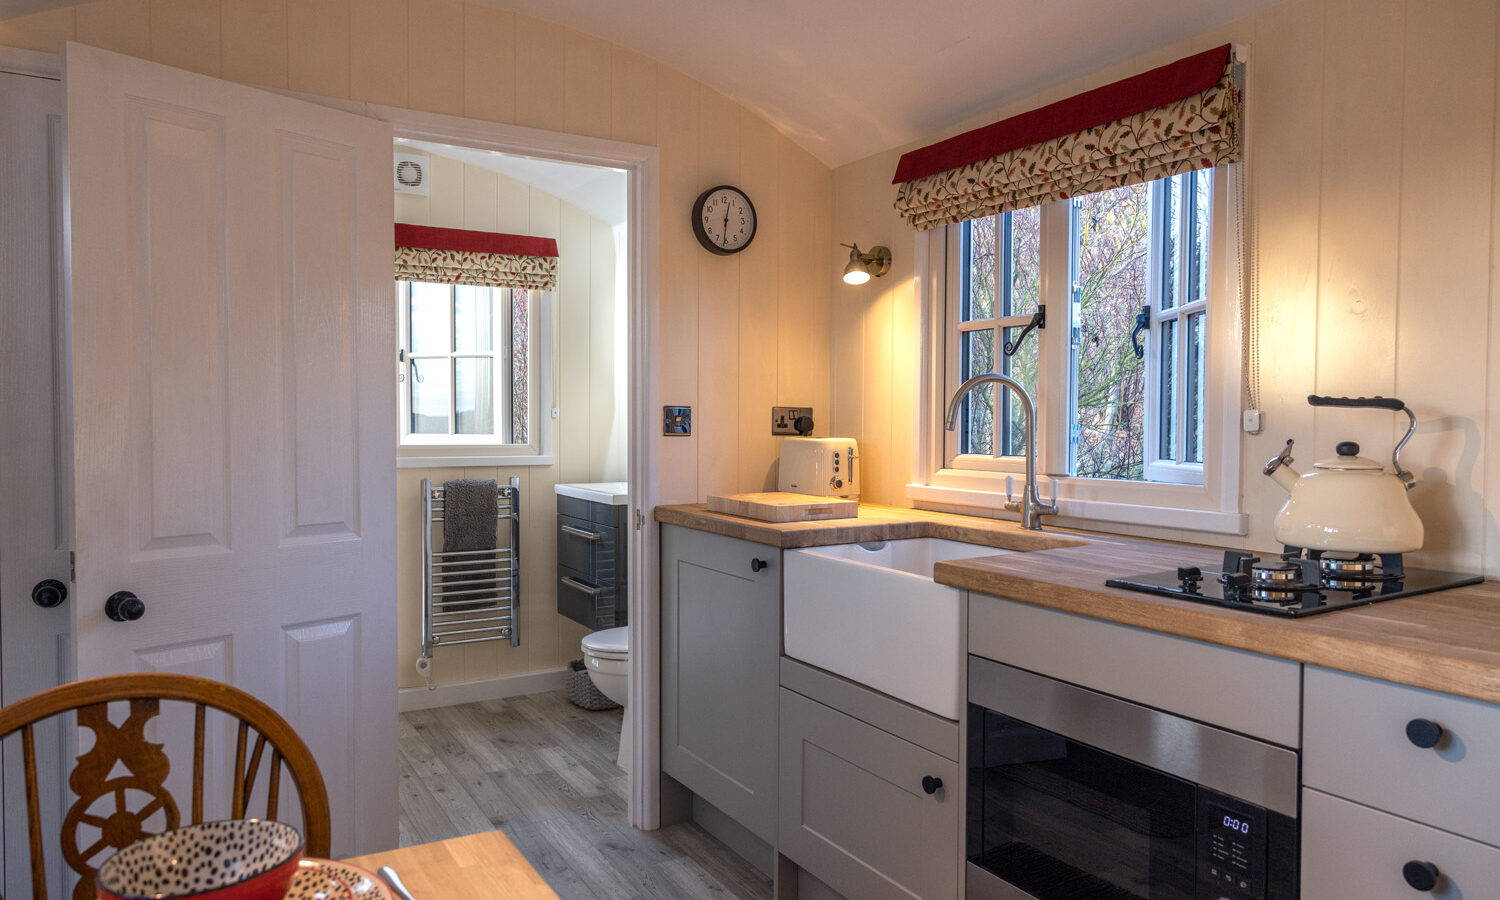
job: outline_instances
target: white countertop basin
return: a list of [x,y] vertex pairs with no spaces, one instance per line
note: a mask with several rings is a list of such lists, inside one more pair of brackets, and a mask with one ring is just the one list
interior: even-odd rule
[[786,655],[870,687],[948,719],[957,720],[962,702],[961,591],[932,581],[933,566],[939,561],[1002,555],[1015,551],[934,538],[920,538],[789,550],[784,555],[784,638]]
[[561,483],[554,486],[557,495],[615,506],[628,504],[628,486],[626,482],[608,482],[606,483]]

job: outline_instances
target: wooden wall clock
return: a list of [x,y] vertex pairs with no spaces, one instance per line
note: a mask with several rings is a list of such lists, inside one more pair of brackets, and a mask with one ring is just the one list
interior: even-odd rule
[[692,210],[693,232],[705,249],[719,255],[731,255],[747,248],[755,238],[757,221],[754,207],[747,195],[736,186],[720,185],[704,191],[696,200]]

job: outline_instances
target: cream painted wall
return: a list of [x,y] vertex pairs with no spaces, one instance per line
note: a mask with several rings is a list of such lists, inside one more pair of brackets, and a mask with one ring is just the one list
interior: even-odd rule
[[[681,73],[610,43],[549,23],[463,0],[105,0],[0,22],[0,44],[52,52],[69,39],[244,83],[650,145],[659,148],[661,237],[658,276],[660,339],[657,367],[662,403],[694,406],[694,436],[659,438],[662,503],[694,502],[713,492],[760,489],[773,483],[778,443],[768,432],[771,405],[812,405],[826,424],[830,401],[830,285],[827,275],[840,257],[831,232],[832,178],[830,171],[764,120]],[[699,247],[689,225],[690,204],[703,189],[725,182],[743,186],[756,205],[760,224],[754,245],[733,257],[713,257]],[[603,474],[573,446],[559,462],[557,481],[590,481]],[[555,643],[522,640],[526,668],[546,668],[567,657]],[[549,580],[551,544],[527,547],[525,578]],[[550,482],[527,481],[526,502],[551,504]],[[483,677],[493,669],[464,658],[464,678]],[[407,495],[421,475],[406,469],[399,480]],[[405,682],[413,660],[404,649],[399,664]],[[659,432],[654,412],[640,426]],[[563,630],[557,641],[577,645]],[[399,527],[416,527],[405,515]]]
[[552,403],[561,413],[555,421],[541,409],[535,424],[549,429],[553,466],[399,469],[397,473],[398,557],[398,672],[402,687],[423,684],[413,665],[420,643],[421,480],[428,477],[434,484],[460,477],[519,479],[522,492],[521,539],[522,554],[521,645],[515,649],[504,643],[457,646],[435,652],[430,683],[442,685],[561,666],[580,655],[579,640],[590,630],[556,613],[556,511],[553,486],[560,482],[627,480],[622,423],[613,421],[627,386],[615,376],[615,329],[623,294],[617,294],[614,234],[609,224],[525,183],[439,155],[428,155],[429,196],[395,193],[396,222],[553,237],[559,245],[559,283],[552,300]]
[[[1426,524],[1427,542],[1418,564],[1500,574],[1500,466],[1486,464],[1500,443],[1500,338],[1495,317],[1500,287],[1491,265],[1500,249],[1500,204],[1497,195],[1497,3],[1384,0],[1291,0],[1258,15],[931,135],[934,141],[1230,40],[1250,45],[1247,135],[1253,224],[1260,241],[1262,434],[1242,437],[1241,492],[1252,525],[1248,538],[1158,531],[1181,540],[1274,548],[1271,522],[1284,496],[1259,470],[1290,436],[1296,439],[1299,468],[1330,455],[1337,440],[1357,439],[1369,457],[1386,458],[1402,430],[1389,414],[1308,408],[1307,394],[1398,396],[1415,410],[1421,426],[1402,456],[1420,480],[1410,496]],[[864,243],[888,243],[896,255],[892,274],[864,288],[833,288],[835,320],[852,326],[833,332],[834,430],[861,438],[868,499],[902,505],[911,470],[916,348],[911,232],[892,211],[891,176],[900,151],[892,151],[835,170],[834,235]]]

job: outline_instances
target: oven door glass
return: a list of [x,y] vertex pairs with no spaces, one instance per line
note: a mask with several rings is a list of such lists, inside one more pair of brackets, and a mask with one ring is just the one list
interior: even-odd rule
[[969,704],[969,723],[967,860],[1039,900],[1195,900],[1195,857],[1196,785],[992,711]]

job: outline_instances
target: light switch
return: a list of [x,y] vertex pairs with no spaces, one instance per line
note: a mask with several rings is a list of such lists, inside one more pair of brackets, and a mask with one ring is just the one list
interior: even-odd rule
[[692,408],[688,406],[664,406],[663,435],[691,435],[691,418]]

